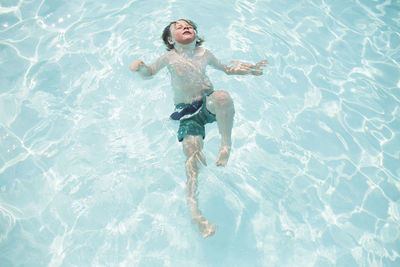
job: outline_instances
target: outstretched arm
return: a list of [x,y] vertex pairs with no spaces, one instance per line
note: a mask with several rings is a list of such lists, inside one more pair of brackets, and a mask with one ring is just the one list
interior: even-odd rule
[[227,65],[225,67],[225,72],[228,74],[247,75],[247,74],[256,75],[258,76],[263,74],[263,69],[261,68],[265,67],[268,62],[267,60],[262,60],[256,64],[255,65],[238,61],[232,61]]
[[132,72],[138,72],[142,77],[143,78],[150,78],[166,65],[166,60],[165,56],[162,56],[154,63],[152,65],[148,66],[141,60],[136,60],[131,63],[129,67]]
[[268,62],[267,60],[262,60],[256,64],[251,64],[243,62],[237,61],[231,61],[228,65],[224,64],[219,60],[210,52],[208,50],[209,56],[209,57],[208,61],[210,65],[219,70],[223,71],[228,74],[231,75],[262,75],[263,73],[263,69],[261,68],[265,67]]
[[137,72],[142,76],[151,76],[151,72],[148,66],[146,66],[144,62],[141,60],[136,60],[132,62],[129,67],[132,72]]

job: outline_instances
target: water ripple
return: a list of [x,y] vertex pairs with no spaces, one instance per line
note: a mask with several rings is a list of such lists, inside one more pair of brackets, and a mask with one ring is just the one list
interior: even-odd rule
[[[396,266],[400,260],[397,250],[400,233],[400,151],[400,65],[399,4],[395,1],[339,1],[307,0],[294,2],[258,0],[209,2],[177,1],[115,1],[111,2],[34,0],[30,1],[2,1],[0,8],[0,210],[0,265],[59,266],[63,265],[212,266],[239,265],[270,266]],[[222,170],[211,165],[218,151],[219,137],[216,125],[208,127],[205,150],[209,166],[201,170],[199,185],[200,209],[220,227],[215,238],[203,242],[191,224],[185,197],[184,157],[175,135],[177,125],[168,120],[172,104],[168,74],[162,70],[154,80],[144,81],[130,73],[127,67],[131,60],[138,58],[150,63],[165,51],[160,36],[163,27],[173,20],[186,16],[197,22],[200,35],[206,38],[205,46],[225,62],[234,59],[254,62],[266,58],[271,62],[263,77],[229,77],[210,71],[215,88],[229,90],[234,99],[236,110],[233,151],[228,168]]]

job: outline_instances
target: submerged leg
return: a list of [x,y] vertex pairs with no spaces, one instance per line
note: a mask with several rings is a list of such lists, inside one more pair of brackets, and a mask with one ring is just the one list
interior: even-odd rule
[[212,113],[216,115],[217,124],[221,137],[221,145],[219,150],[219,154],[215,163],[219,166],[225,166],[227,163],[229,158],[231,146],[231,135],[232,131],[234,114],[235,114],[234,106],[231,96],[225,91],[221,90],[219,91],[215,91],[214,93],[207,97],[207,109]]
[[198,136],[186,135],[183,141],[183,150],[187,158],[185,165],[186,169],[187,179],[187,198],[189,205],[193,221],[197,224],[202,235],[205,238],[213,235],[215,231],[215,226],[206,220],[202,215],[200,209],[199,211],[197,196],[196,192],[197,188],[197,181],[199,170],[199,162],[202,162],[205,166],[205,159],[203,154],[201,150],[203,146],[202,136]]

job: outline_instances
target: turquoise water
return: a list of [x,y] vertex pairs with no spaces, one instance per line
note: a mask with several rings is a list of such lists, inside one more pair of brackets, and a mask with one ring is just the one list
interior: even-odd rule
[[[154,1],[112,1],[0,0],[0,266],[378,266],[400,266],[400,7],[399,1],[306,0],[258,1]],[[170,21],[186,17],[195,21],[208,49],[224,62],[235,59],[251,62],[268,59],[270,63],[264,77],[230,76],[210,69],[209,75],[216,89],[227,89],[234,99],[236,110],[232,156],[226,169],[213,166],[218,150],[219,139],[216,124],[208,126],[204,150],[210,166],[201,170],[199,185],[200,207],[206,217],[218,226],[215,237],[203,240],[191,222],[185,195],[184,155],[175,135],[177,125],[167,119],[173,108],[168,74],[164,69],[153,80],[143,80],[128,70],[129,62],[139,58],[149,63],[165,52],[160,36],[163,29]]]

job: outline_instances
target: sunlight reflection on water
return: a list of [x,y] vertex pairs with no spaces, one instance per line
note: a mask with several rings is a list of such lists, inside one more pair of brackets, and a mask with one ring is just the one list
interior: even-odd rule
[[[395,1],[281,1],[221,1],[217,3],[185,1],[117,1],[102,3],[95,1],[2,1],[0,8],[0,215],[0,266],[117,266],[395,266],[399,265],[400,205],[400,136],[400,67],[399,4]],[[199,185],[200,208],[210,220],[218,225],[217,234],[209,240],[203,240],[191,223],[185,195],[184,157],[176,137],[177,125],[167,119],[173,107],[168,74],[163,70],[152,80],[144,81],[128,71],[130,60],[140,58],[149,64],[166,51],[159,37],[164,26],[177,18],[191,18],[198,24],[200,35],[206,39],[204,45],[223,61],[238,60],[253,62],[266,58],[271,62],[263,77],[229,76],[210,70],[209,75],[216,89],[227,89],[234,98],[236,110],[232,155],[228,167],[223,170],[212,165],[218,151],[219,137],[215,124],[208,126],[204,150],[210,166],[201,170]]]

